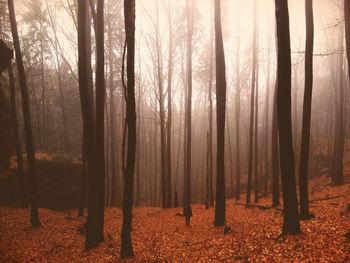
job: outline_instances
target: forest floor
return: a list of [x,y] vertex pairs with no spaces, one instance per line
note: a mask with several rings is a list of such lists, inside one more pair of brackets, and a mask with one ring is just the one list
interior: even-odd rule
[[[183,217],[179,216],[182,212],[182,208],[164,209],[147,207],[134,209],[133,231],[132,236],[135,254],[135,258],[128,261],[145,262],[207,262],[211,261],[252,262],[350,262],[350,241],[344,236],[350,229],[350,212],[346,212],[346,208],[350,201],[350,182],[340,187],[331,187],[327,177],[322,177],[312,181],[310,189],[311,211],[316,215],[315,219],[301,222],[302,235],[278,237],[281,231],[282,219],[281,207],[277,208],[270,208],[270,197],[262,198],[259,203],[260,207],[253,206],[247,209],[243,203],[243,199],[237,203],[227,199],[227,225],[233,230],[225,235],[223,227],[217,228],[213,227],[214,208],[206,209],[201,205],[193,205],[193,216],[190,227],[186,227]],[[84,235],[79,230],[84,224],[86,218],[76,218],[77,211],[58,212],[40,208],[40,215],[43,227],[36,229],[31,229],[29,225],[29,210],[2,206],[0,210],[0,262],[117,262],[120,257],[120,246],[121,210],[116,208],[107,208],[105,215],[105,237],[106,241],[97,248],[89,251],[84,251]]]

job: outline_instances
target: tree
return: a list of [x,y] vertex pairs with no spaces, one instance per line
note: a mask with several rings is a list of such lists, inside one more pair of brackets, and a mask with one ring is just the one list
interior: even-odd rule
[[[84,0],[79,0],[78,5],[78,64],[79,86],[81,107],[83,118],[83,124],[84,134],[86,137],[86,143],[85,147],[87,159],[88,183],[88,213],[85,245],[87,249],[97,246],[97,244],[104,240],[103,233],[103,222],[101,226],[101,217],[100,198],[98,186],[102,186],[99,183],[98,164],[96,152],[96,120],[94,112],[93,92],[89,76],[91,68],[89,64],[90,56],[89,44],[91,40],[88,28],[90,25],[89,12],[89,8]],[[100,91],[101,87],[96,85],[96,90]],[[101,60],[99,60],[97,64],[101,67]],[[101,76],[99,76],[99,81],[100,81]],[[99,75],[102,73],[98,72]]]
[[274,91],[273,99],[272,126],[271,141],[272,163],[272,168],[271,173],[272,171],[272,205],[273,207],[277,207],[280,203],[280,188],[279,190],[280,185],[279,180],[280,176],[279,155],[279,141],[277,113],[277,83],[276,83]]
[[300,219],[308,219],[312,217],[309,211],[308,188],[308,169],[310,145],[310,136],[311,114],[312,95],[313,81],[313,44],[314,40],[313,5],[313,0],[305,0],[306,28],[306,39],[305,62],[305,84],[304,95],[303,114],[302,131],[301,148],[299,170],[299,179],[300,211]]
[[168,85],[167,89],[168,107],[167,131],[167,207],[170,208],[172,207],[172,172],[171,174],[172,162],[171,153],[172,149],[171,144],[172,146],[172,138],[171,133],[172,135],[172,86],[173,64],[173,31],[171,11],[171,2],[172,1],[168,0],[168,15],[169,37],[168,60]]
[[[346,46],[346,52],[348,64],[350,63],[350,2],[346,0],[344,0],[344,10],[345,28]],[[348,75],[350,81],[350,67],[348,67]]]
[[[236,39],[236,86],[235,107],[235,113],[236,135],[236,182],[235,197],[235,201],[240,200],[240,192],[241,188],[240,183],[240,174],[241,170],[240,165],[241,160],[240,155],[240,115],[241,99],[240,66],[240,39],[238,36]],[[237,33],[239,29],[238,17],[238,13],[237,15]]]
[[[338,75],[337,73],[338,81],[337,79],[338,84],[335,89],[335,94],[334,99],[336,112],[335,113],[334,138],[332,172],[332,183],[335,185],[342,185],[344,181],[344,171],[343,166],[344,156],[345,134],[345,120],[344,116],[345,116],[344,110],[345,112],[344,85],[344,74],[343,51],[338,56]],[[344,25],[340,23],[338,31],[339,35],[338,34],[337,40],[338,50],[343,50]]]
[[[133,257],[133,251],[131,239],[132,221],[133,190],[135,164],[136,142],[136,120],[135,97],[135,74],[134,70],[135,50],[135,0],[124,0],[124,14],[126,38],[127,60],[127,86],[124,85],[126,104],[126,121],[127,143],[126,164],[123,168],[124,180],[123,205],[123,220],[121,234],[121,258]],[[123,83],[124,81],[124,75],[123,77]]]
[[191,181],[192,159],[192,126],[191,128],[192,120],[192,59],[193,25],[193,1],[191,7],[188,0],[186,0],[187,24],[187,29],[186,52],[186,64],[187,86],[187,98],[185,127],[186,133],[185,146],[186,144],[185,153],[185,169],[184,192],[184,207],[186,203],[191,203]]
[[[207,197],[206,204],[207,207],[214,205],[214,201],[213,178],[213,100],[212,96],[213,76],[213,27],[211,24],[210,29],[210,40],[209,44],[210,48],[209,55],[210,53],[209,64],[208,98],[209,104],[209,129],[207,133],[207,180],[206,187],[207,185],[206,193]],[[212,14],[211,17],[212,19]]]
[[257,9],[256,5],[256,1],[254,1],[254,12],[253,17],[254,21],[253,40],[253,47],[252,70],[251,89],[250,100],[251,98],[250,105],[250,111],[249,134],[249,138],[248,161],[248,174],[247,185],[246,200],[246,204],[250,204],[251,200],[251,187],[252,183],[253,161],[253,151],[254,123],[254,107],[255,95],[256,75],[257,53],[257,32],[256,28],[257,26],[256,17]]
[[104,0],[97,0],[96,19],[96,89],[96,138],[95,140],[96,144],[96,183],[95,187],[96,187],[97,214],[92,214],[93,217],[97,217],[97,230],[102,237],[101,238],[103,242],[104,214],[105,192],[105,162],[104,135],[105,131],[104,126],[105,100],[105,86],[104,67],[105,63],[104,48]]
[[22,106],[24,123],[27,158],[29,177],[29,200],[31,213],[30,218],[32,228],[36,228],[41,226],[38,212],[37,195],[36,172],[35,153],[33,139],[31,119],[29,100],[28,91],[25,72],[22,59],[22,55],[20,45],[18,34],[16,19],[13,0],[8,0],[9,16],[11,25],[11,29],[16,57],[17,64],[19,77],[20,86],[22,101]]
[[216,194],[215,213],[215,217],[214,226],[221,226],[225,224],[225,177],[224,157],[225,135],[225,127],[226,93],[226,84],[225,63],[225,59],[221,23],[221,0],[214,0],[214,12],[215,34],[215,44],[216,66],[216,93],[217,115],[217,177]]
[[17,160],[17,170],[19,190],[19,199],[23,206],[27,206],[27,196],[25,180],[24,175],[24,168],[22,152],[22,148],[20,138],[19,127],[18,122],[16,102],[16,95],[15,80],[11,64],[8,68],[10,92],[11,108],[11,114],[13,134],[15,144],[15,148]]
[[290,40],[289,21],[288,0],[275,0],[277,31],[277,105],[277,111],[279,136],[280,154],[281,176],[283,196],[283,203],[284,219],[282,231],[283,234],[295,234],[300,233],[300,223],[299,219],[297,198],[295,177],[294,176],[294,159],[292,138],[291,115],[291,59]]

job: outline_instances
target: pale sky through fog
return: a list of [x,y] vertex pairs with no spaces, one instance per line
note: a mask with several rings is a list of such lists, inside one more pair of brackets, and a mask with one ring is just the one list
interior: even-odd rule
[[[234,79],[234,75],[236,44],[236,38],[239,37],[241,42],[241,64],[246,63],[250,61],[252,41],[253,17],[253,0],[222,0],[222,21],[226,62],[227,82],[230,86]],[[323,53],[327,52],[327,42],[331,33],[328,28],[337,23],[340,18],[341,14],[336,4],[340,1],[332,0],[314,0],[314,7],[315,31],[315,53]],[[268,49],[275,53],[274,39],[275,37],[275,23],[274,0],[258,0],[258,12],[259,52],[261,68],[266,67],[266,58]],[[149,67],[150,63],[150,54],[146,43],[149,37],[153,35],[155,31],[152,23],[150,20],[150,15],[155,20],[155,6],[156,0],[136,0],[136,39],[137,41],[136,48],[141,47],[141,59],[143,68]],[[289,3],[291,38],[292,52],[304,51],[305,35],[304,0],[290,0]],[[72,40],[76,41],[76,34],[73,22],[64,9],[60,8],[58,10],[57,16],[59,35],[66,54],[70,62],[76,67],[77,51],[74,45],[77,43],[71,43],[67,41],[66,36],[70,36]],[[210,34],[210,26],[213,22],[212,9],[212,0],[194,0],[198,8],[200,20],[200,34],[198,46],[202,48],[205,42],[208,41]],[[168,36],[168,28],[167,17],[164,6],[169,0],[158,0],[159,4],[160,26],[164,64],[167,60]],[[185,0],[171,0],[172,9],[177,11],[174,15],[176,16],[180,14],[180,10],[185,8]],[[15,0],[15,7],[19,14],[25,12],[25,8],[23,4],[24,0]],[[47,0],[50,6],[66,4],[66,0]],[[292,58],[294,63],[303,59],[302,55],[293,54]],[[196,70],[199,54],[194,54],[194,61],[193,66],[195,72]],[[265,77],[264,70],[259,74],[263,81]],[[239,32],[237,32],[237,22],[239,26]],[[44,6],[46,6],[46,1],[42,1]],[[195,80],[194,86],[199,85]],[[186,22],[184,19],[183,23],[184,27]],[[175,76],[176,81],[179,76]],[[19,23],[21,29],[22,23]],[[203,52],[202,49],[197,52]]]

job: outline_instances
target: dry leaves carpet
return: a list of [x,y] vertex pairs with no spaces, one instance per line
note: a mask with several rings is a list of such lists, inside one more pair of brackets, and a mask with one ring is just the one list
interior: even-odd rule
[[[193,216],[190,227],[185,226],[184,218],[175,214],[182,212],[181,208],[161,210],[160,208],[134,208],[133,239],[135,258],[127,261],[146,262],[213,262],[217,261],[240,262],[350,262],[350,242],[344,235],[350,228],[350,216],[345,207],[350,201],[350,183],[340,187],[325,186],[321,189],[315,186],[311,185],[310,203],[312,212],[316,215],[315,219],[302,222],[302,235],[279,237],[282,221],[281,208],[270,208],[270,197],[263,199],[259,203],[262,207],[253,207],[247,208],[241,203],[235,203],[231,200],[227,200],[227,225],[233,230],[225,236],[223,228],[213,228],[214,208],[206,209],[201,205],[193,205]],[[29,213],[27,209],[0,207],[0,262],[116,262],[120,260],[119,256],[121,217],[121,210],[113,208],[106,209],[105,218],[105,237],[106,241],[97,248],[90,251],[84,251],[84,235],[77,230],[83,226],[86,218],[76,218],[77,211],[57,212],[44,209],[40,209],[40,215],[43,227],[36,229],[31,229],[29,225]],[[329,178],[318,180],[317,185],[328,182]]]

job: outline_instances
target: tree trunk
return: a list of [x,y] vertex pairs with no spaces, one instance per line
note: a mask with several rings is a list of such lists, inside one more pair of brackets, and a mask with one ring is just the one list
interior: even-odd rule
[[266,97],[265,102],[266,100],[265,113],[265,148],[264,152],[265,158],[265,165],[264,173],[265,171],[264,178],[264,194],[266,195],[268,191],[268,186],[270,174],[269,163],[269,152],[268,148],[270,144],[269,143],[268,135],[269,133],[269,117],[270,97],[270,73],[271,55],[269,50],[268,52],[267,69],[266,90]]
[[28,167],[29,177],[29,199],[31,211],[30,219],[32,228],[40,227],[41,225],[39,218],[38,212],[37,195],[36,172],[35,153],[33,139],[30,109],[28,91],[24,67],[23,65],[22,56],[18,34],[13,0],[8,0],[9,15],[13,40],[15,51],[18,70],[22,102],[24,125],[27,156]]
[[224,157],[225,149],[224,151],[225,141],[225,118],[226,96],[226,84],[225,63],[225,59],[223,43],[221,23],[221,0],[215,0],[214,5],[215,41],[216,67],[216,93],[217,115],[217,175],[216,194],[215,213],[215,217],[214,226],[223,226],[226,220],[225,215],[225,176]]
[[133,192],[136,148],[136,120],[135,97],[135,75],[134,71],[135,49],[135,0],[124,0],[124,14],[127,51],[127,75],[126,98],[126,114],[127,136],[127,147],[126,166],[123,167],[124,173],[123,211],[123,220],[121,234],[121,258],[131,257],[134,255],[131,241],[132,219]]
[[[118,147],[117,142],[117,137],[115,125],[116,117],[115,96],[115,92],[113,74],[114,69],[113,50],[113,46],[111,34],[112,29],[110,16],[107,23],[108,37],[108,50],[109,76],[109,94],[110,106],[109,110],[110,114],[110,134],[111,142],[110,151],[111,157],[110,155],[111,161],[111,205],[116,206],[120,204],[119,196],[120,196],[118,192],[120,188],[119,185],[120,185],[117,167],[117,151]],[[109,7],[111,5],[109,2]]]
[[[335,107],[336,111],[335,116],[335,124],[334,128],[335,130],[334,135],[335,137],[333,155],[333,160],[332,183],[335,185],[343,185],[343,174],[344,144],[344,131],[344,109],[345,103],[344,94],[344,90],[343,83],[344,85],[343,58],[343,52],[338,56],[338,67],[339,65],[338,74],[338,83],[335,94]],[[343,26],[341,25],[339,30],[338,43],[338,49],[343,51]]]
[[[255,86],[256,84],[255,91],[255,112],[254,117],[255,115],[254,132],[255,133],[254,140],[254,194],[255,198],[254,202],[258,204],[259,198],[259,169],[258,164],[259,162],[258,157],[259,159],[258,152],[259,154],[258,147],[258,128],[259,114],[258,110],[259,98],[259,65],[258,61],[259,61],[258,55],[259,57],[258,48],[258,34],[256,32],[256,73]],[[257,5],[257,1],[255,1],[253,5]],[[257,25],[256,24],[255,29],[257,31]],[[257,20],[257,18],[254,19]]]
[[306,24],[306,39],[305,62],[305,87],[304,92],[303,115],[302,129],[301,150],[300,156],[299,177],[300,211],[300,219],[309,219],[311,215],[310,215],[309,211],[308,188],[308,167],[310,151],[310,130],[311,118],[312,100],[313,78],[313,41],[314,35],[313,12],[313,0],[306,0],[305,4]]
[[209,111],[209,129],[207,142],[208,144],[208,158],[207,163],[208,169],[208,185],[207,189],[208,193],[207,192],[209,206],[211,207],[214,205],[214,201],[213,178],[213,100],[212,96],[213,76],[213,44],[212,46],[213,40],[213,27],[211,24],[210,35],[210,51],[209,78],[208,89]]
[[[240,106],[241,108],[240,101],[241,94],[240,75],[240,38],[238,37],[236,41],[236,86],[235,107],[235,113],[236,135],[236,180],[235,199],[236,201],[240,200],[240,192],[241,188],[240,183],[240,175],[241,171],[240,164],[241,160],[240,155]],[[239,27],[238,23],[239,19],[237,19],[237,32],[239,28]]]
[[295,178],[294,173],[294,161],[292,135],[291,118],[291,61],[290,40],[289,21],[288,0],[275,0],[276,8],[277,38],[277,45],[278,49],[277,56],[277,112],[279,137],[280,153],[281,175],[283,198],[284,221],[282,231],[283,234],[295,234],[300,233],[300,224],[299,220],[298,207]]
[[193,1],[190,7],[189,0],[186,1],[187,23],[187,49],[186,47],[187,55],[187,59],[186,63],[187,71],[187,92],[186,123],[186,153],[185,157],[186,161],[185,180],[184,185],[185,189],[184,194],[184,205],[187,203],[191,203],[191,181],[192,159],[192,153],[191,155],[192,147],[192,139],[191,141],[192,133],[192,126],[191,128],[192,120],[192,53],[193,31]]
[[24,174],[24,166],[23,162],[22,149],[19,130],[18,121],[16,102],[16,95],[15,80],[11,63],[8,67],[9,81],[10,92],[11,110],[11,118],[12,122],[13,136],[15,144],[15,148],[17,160],[17,168],[18,184],[19,188],[18,189],[19,193],[18,195],[20,203],[21,201],[21,206],[27,207],[27,192],[25,179]]
[[253,40],[253,50],[252,69],[251,90],[250,113],[249,136],[248,162],[248,172],[247,185],[246,200],[246,204],[250,204],[251,200],[251,187],[252,183],[253,161],[253,148],[254,126],[254,107],[255,95],[256,75],[257,47],[256,34],[257,30],[256,29],[256,7],[257,9],[255,0],[254,3],[254,12],[253,17],[254,21]]

